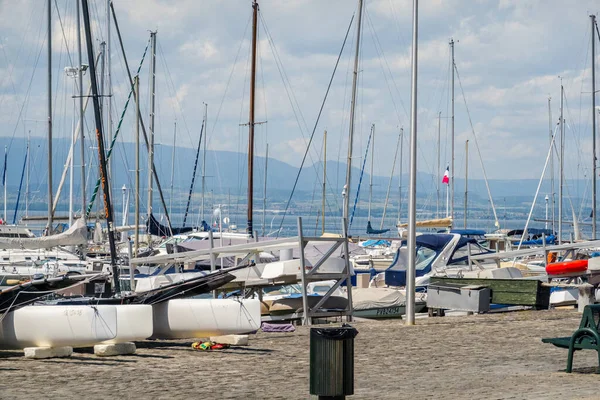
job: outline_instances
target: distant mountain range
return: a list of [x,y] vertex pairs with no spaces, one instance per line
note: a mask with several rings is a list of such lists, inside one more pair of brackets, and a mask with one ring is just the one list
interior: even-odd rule
[[[208,151],[206,163],[206,191],[222,195],[245,196],[247,180],[247,158],[245,154],[225,151]],[[162,145],[156,148],[155,161],[164,191],[169,194],[172,183],[175,196],[186,196],[189,189],[196,153],[195,149],[180,147],[175,148],[176,162],[173,181],[171,178],[172,147]],[[505,200],[510,204],[531,203],[539,181],[531,179],[498,180],[494,179],[489,181],[491,192],[497,204]],[[47,140],[37,137],[31,139],[30,188],[32,197],[43,203],[47,192]],[[283,201],[288,197],[298,174],[298,168],[271,157],[268,161],[268,195],[270,200]],[[7,146],[7,181],[10,201],[15,199],[21,176],[27,143],[21,138],[13,140],[1,136],[0,146]],[[135,150],[133,143],[118,143],[114,156],[112,187],[118,190],[124,185],[131,188],[134,184]],[[296,201],[310,200],[314,196],[320,197],[322,173],[321,162],[305,167],[298,179]],[[346,164],[327,160],[327,195],[341,194],[345,179]],[[53,144],[53,185],[57,188],[69,148],[69,139],[54,139]],[[420,172],[418,176],[417,196],[432,198],[435,203],[437,177]],[[469,201],[483,203],[488,201],[485,183],[482,179],[469,179]],[[265,158],[255,157],[255,196],[263,198],[264,166]],[[91,142],[86,144],[88,177],[95,182],[98,174],[96,150]],[[390,176],[374,176],[374,195],[377,199],[385,196]],[[570,196],[581,197],[588,183],[581,181],[570,181],[569,190]],[[141,185],[145,190],[147,183],[147,161],[145,147],[142,143],[141,160]],[[464,179],[456,177],[455,201],[461,204],[464,196]],[[79,147],[76,146],[74,188],[79,194]],[[353,198],[360,178],[360,169],[352,168],[352,194]],[[199,193],[201,189],[202,160],[200,158],[194,192]],[[542,205],[545,194],[550,193],[550,181],[544,181],[538,203]],[[366,170],[362,178],[362,197],[368,193],[369,176]],[[392,181],[391,196],[397,196],[399,183],[397,175]],[[408,190],[408,172],[403,173],[403,194]],[[440,202],[445,203],[445,185],[440,185]],[[114,193],[115,203],[120,203],[120,193]],[[68,175],[64,191],[68,192]],[[91,186],[88,182],[88,194]]]

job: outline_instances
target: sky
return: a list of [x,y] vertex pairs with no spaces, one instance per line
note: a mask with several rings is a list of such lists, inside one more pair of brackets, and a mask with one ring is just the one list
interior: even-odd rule
[[[549,148],[549,97],[553,130],[559,119],[561,78],[565,93],[565,175],[569,179],[589,177],[592,163],[591,96],[591,14],[600,10],[598,1],[422,0],[419,9],[417,162],[419,171],[441,176],[451,160],[450,39],[455,40],[455,177],[465,177],[465,141],[469,140],[469,178],[483,178],[482,164],[489,179],[540,178]],[[196,147],[207,103],[207,149],[247,152],[251,24],[251,0],[113,0],[129,64],[134,75],[152,31],[157,31],[156,72],[156,144]],[[356,43],[356,16],[349,32],[320,120],[316,123],[347,30],[358,6],[353,0],[263,0],[259,4],[256,115],[256,153],[263,156],[269,143],[269,156],[299,167],[313,131],[314,137],[305,164],[309,166],[322,158],[323,130],[328,132],[327,160],[345,162],[347,154],[353,60]],[[370,131],[374,129],[374,175],[390,176],[400,131],[403,127],[403,173],[408,167],[412,17],[412,0],[366,0],[360,45],[353,165],[361,167]],[[40,0],[0,1],[0,135],[23,141],[27,134],[44,137],[47,100],[46,2]],[[65,66],[77,64],[75,1],[52,0],[52,17],[54,136],[70,137],[73,123],[73,79],[63,72]],[[117,126],[130,88],[113,23],[111,28],[112,131]],[[106,1],[90,0],[95,53],[108,35],[104,18]],[[148,121],[150,100],[149,53],[140,72],[142,113]],[[131,106],[124,116],[121,141],[134,141],[134,114]],[[193,160],[176,159],[177,169],[192,168]],[[92,129],[93,117],[90,109],[86,113],[86,130]],[[440,138],[440,165],[438,169],[438,122]]]

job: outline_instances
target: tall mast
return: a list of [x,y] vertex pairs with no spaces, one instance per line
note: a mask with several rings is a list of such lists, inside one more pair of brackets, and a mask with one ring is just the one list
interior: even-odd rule
[[266,147],[265,163],[264,176],[264,182],[263,199],[262,228],[262,232],[263,238],[265,235],[266,212],[267,192],[267,179],[268,167],[269,147],[267,142]]
[[258,3],[254,0],[252,4],[253,9],[252,30],[251,74],[250,79],[250,93],[249,116],[249,129],[248,152],[248,188],[247,200],[248,204],[247,211],[247,232],[252,238],[253,232],[253,176],[254,152],[255,98],[255,86],[256,64],[257,36],[257,25]]
[[321,216],[322,232],[322,236],[325,232],[325,218],[326,196],[326,187],[327,165],[327,132],[325,129],[323,140],[323,173],[322,196],[322,203]]
[[174,189],[174,176],[175,154],[176,143],[177,131],[177,124],[175,119],[174,126],[174,133],[173,140],[172,155],[171,176],[170,194],[169,211],[170,215],[172,212],[173,191]]
[[[111,54],[111,34],[110,11],[110,7],[112,0],[106,0],[106,44],[105,48],[106,68],[107,97],[106,106],[106,145],[109,146],[112,138],[112,97]],[[111,183],[113,178],[113,160],[111,156],[108,163],[108,174]]]
[[441,165],[440,154],[441,132],[441,110],[438,114],[438,125],[437,148],[437,169],[436,180],[437,178],[436,187],[436,218],[439,218],[439,214],[440,192],[440,186],[441,178],[440,180]]
[[403,162],[403,127],[401,127],[400,130],[400,149],[399,172],[399,196],[398,201],[399,199],[398,206],[398,223],[400,223],[401,217],[402,195],[402,184]]
[[76,141],[77,134],[76,130],[75,121],[76,112],[75,89],[77,83],[76,80],[76,75],[74,75],[73,96],[73,106],[72,127],[71,150],[70,152],[71,156],[69,162],[69,226],[73,226],[74,204],[74,158],[72,152],[74,149],[73,147]]
[[592,173],[593,179],[592,184],[593,188],[592,199],[592,239],[596,241],[597,235],[596,217],[597,195],[597,187],[596,166],[597,162],[596,155],[596,126],[595,95],[596,91],[595,86],[595,38],[594,31],[596,23],[594,14],[590,15],[591,23],[591,51],[592,73],[592,133],[593,141],[592,139],[593,162]]
[[455,95],[454,84],[455,78],[454,74],[455,70],[454,49],[454,41],[452,38],[450,41],[451,55],[451,67],[452,71],[451,88],[451,150],[450,187],[451,191],[450,195],[451,199],[450,204],[450,216],[453,220],[454,216],[454,191],[455,187],[454,172],[455,163],[454,165],[455,157]]
[[466,230],[467,226],[467,217],[468,195],[468,148],[469,140],[466,140],[465,145],[465,182],[464,203],[464,227]]
[[134,257],[137,256],[139,248],[139,233],[140,203],[140,198],[139,194],[140,190],[140,156],[139,152],[140,138],[140,115],[139,76],[134,76],[134,82],[136,105],[136,139],[135,162],[135,189],[134,193],[135,199],[135,208],[134,223],[135,227],[134,234]]
[[148,191],[147,206],[148,218],[152,213],[152,200],[153,190],[152,192],[153,181],[154,153],[155,131],[155,82],[156,76],[155,72],[156,64],[156,31],[150,33],[151,37],[151,49],[152,53],[151,72],[151,99],[150,122],[149,127],[150,133],[150,137],[148,161],[148,173],[147,177],[148,181]]
[[[206,128],[204,135],[203,152],[202,178],[201,199],[201,214],[202,220],[205,220],[205,189],[206,167],[206,151],[207,135],[208,131]],[[207,105],[208,104],[204,103],[205,108],[204,113],[204,124],[207,128]]]
[[77,35],[78,57],[78,74],[79,96],[79,115],[80,121],[79,125],[80,129],[80,148],[81,170],[81,216],[85,221],[86,213],[86,194],[85,159],[85,146],[84,139],[85,137],[83,103],[83,72],[81,38],[80,9],[80,0],[76,0],[77,24]]
[[52,86],[52,23],[51,19],[52,9],[52,0],[48,0],[47,21],[47,25],[48,33],[47,31],[48,69],[48,79],[47,83],[48,93],[48,133],[48,183],[48,219],[46,231],[46,234],[50,235],[52,231],[53,217],[52,207],[53,201],[52,167]]
[[[551,223],[552,232],[555,232],[555,210],[556,206],[555,191],[555,185],[554,162],[554,152],[552,152],[550,160],[551,191],[552,215],[552,225]],[[551,106],[551,97],[548,97],[549,126],[549,136],[550,144],[552,147],[553,139],[553,128]]]
[[3,220],[6,225],[7,222],[8,215],[7,212],[7,183],[6,179],[7,175],[6,173],[7,167],[7,147],[5,144],[4,151],[4,167],[3,171],[4,177],[3,175],[4,203],[4,209]]
[[408,261],[406,277],[406,325],[415,325],[415,286],[416,264],[416,205],[417,175],[417,94],[418,51],[417,49],[418,43],[418,0],[413,0],[413,24],[412,47],[411,86],[411,106],[410,153],[409,176],[409,202],[408,225],[408,236],[407,240],[408,254]]
[[350,121],[348,147],[347,167],[346,174],[346,181],[344,193],[345,193],[344,201],[343,218],[348,220],[349,210],[349,204],[351,180],[352,154],[355,117],[357,86],[359,62],[361,28],[363,5],[363,0],[358,0],[358,14],[356,36],[355,56],[354,63],[351,106],[350,115]]
[[28,216],[29,206],[30,181],[30,136],[31,132],[29,129],[27,140],[27,146],[26,153],[27,151],[26,158],[27,156],[26,177],[26,183],[25,204],[25,216]]
[[372,124],[371,131],[372,129],[372,134],[371,155],[371,166],[370,171],[369,190],[369,194],[368,215],[368,222],[370,222],[371,218],[371,207],[372,197],[373,177],[374,157],[374,153],[375,131],[375,124]]
[[380,229],[383,229],[386,213],[392,183],[393,179],[396,162],[399,148],[400,144],[401,136],[400,134],[398,137],[398,142],[396,147],[393,161],[392,166],[392,170],[390,176],[390,178],[387,190],[386,195],[383,211],[380,225]]
[[93,44],[91,34],[91,29],[88,5],[88,0],[82,0],[82,5],[85,31],[92,89],[92,95],[96,127],[101,179],[104,198],[104,210],[108,231],[111,265],[113,270],[114,288],[115,293],[120,293],[119,269],[117,264],[113,217],[112,207],[109,190],[104,142],[102,127],[102,121],[99,104],[98,91],[94,61]]
[[564,163],[564,125],[563,112],[564,90],[562,83],[562,77],[561,80],[561,88],[560,111],[560,136],[559,169],[559,183],[558,216],[558,243],[561,244],[562,242],[562,228],[563,206],[562,202],[563,198],[563,181],[564,175],[563,171]]

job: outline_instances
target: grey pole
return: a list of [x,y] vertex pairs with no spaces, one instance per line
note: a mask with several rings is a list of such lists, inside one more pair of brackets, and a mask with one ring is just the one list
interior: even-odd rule
[[172,155],[171,176],[170,195],[169,210],[169,214],[173,213],[172,212],[173,191],[174,189],[174,173],[175,155],[177,132],[177,124],[175,119],[174,126],[174,133],[173,140]]
[[[110,11],[110,5],[113,0],[106,0],[106,28],[106,44],[105,48],[106,68],[107,92],[106,113],[107,117],[106,122],[106,148],[110,145],[113,136],[111,119],[112,117],[112,97],[111,54],[111,34]],[[113,188],[112,184],[114,176],[113,175],[113,158],[111,157],[108,161],[107,169],[108,168],[109,185],[111,192]]]
[[368,220],[370,223],[371,217],[371,207],[372,197],[373,177],[374,157],[374,153],[375,131],[375,124],[372,124],[372,132],[371,153],[371,166],[370,170],[369,189],[369,194],[368,215]]
[[467,217],[468,213],[467,209],[468,205],[468,146],[469,140],[466,140],[465,147],[465,183],[464,204],[464,227],[466,230],[467,226]]
[[156,76],[155,72],[156,64],[156,37],[157,31],[150,33],[151,37],[152,51],[151,74],[151,101],[150,122],[149,126],[150,134],[150,139],[148,159],[148,172],[147,176],[148,184],[147,213],[149,219],[152,212],[153,179],[154,155],[155,129],[155,80]]
[[595,42],[594,29],[596,24],[595,15],[590,15],[591,23],[591,51],[592,73],[592,142],[593,162],[592,173],[593,177],[592,184],[593,188],[592,193],[592,233],[593,241],[597,239],[596,213],[597,199],[597,189],[596,166],[597,162],[596,155],[596,115],[595,108],[596,104],[595,99],[595,95],[596,91],[595,86]]
[[417,90],[418,42],[418,0],[413,0],[413,36],[412,40],[411,103],[411,118],[410,153],[409,184],[409,203],[408,226],[408,263],[406,279],[406,325],[415,325],[415,285],[416,243],[416,194],[417,184],[416,180],[417,174]]
[[[552,216],[552,222],[551,227],[553,232],[555,232],[555,210],[556,206],[555,191],[555,184],[554,179],[555,181],[554,166],[554,155],[553,151],[550,160],[551,189]],[[553,128],[551,106],[551,97],[548,97],[549,126],[549,134],[550,144],[552,147],[553,137]]]
[[455,182],[454,178],[455,144],[455,100],[454,96],[455,92],[454,87],[454,82],[455,78],[454,74],[455,70],[454,51],[454,41],[452,38],[450,42],[451,52],[451,66],[452,70],[451,91],[451,155],[450,188],[451,192],[450,194],[451,198],[450,207],[450,215],[453,220],[454,217],[454,194]]
[[48,92],[48,139],[48,212],[48,218],[46,234],[50,235],[52,230],[53,218],[53,195],[52,172],[52,155],[53,157],[52,148],[52,35],[51,37],[52,29],[52,22],[51,18],[52,10],[52,1],[48,0],[47,21],[48,36],[47,40],[48,74],[47,88]]
[[84,119],[83,102],[84,104],[83,93],[83,71],[81,41],[80,10],[80,1],[76,0],[77,24],[77,35],[78,57],[78,62],[79,66],[78,71],[79,97],[80,135],[80,148],[81,170],[81,203],[82,209],[81,214],[84,221],[86,217],[86,212],[85,212],[87,204],[86,199],[86,194],[85,161],[85,145],[84,141],[85,137]]
[[205,189],[206,167],[206,151],[207,135],[208,131],[207,126],[208,128],[207,115],[207,105],[208,104],[204,103],[205,108],[204,113],[204,122],[205,130],[204,134],[203,153],[202,177],[201,200],[201,219],[205,221]]
[[437,180],[436,185],[437,198],[436,205],[436,218],[439,218],[439,213],[440,191],[440,186],[441,178],[440,180],[441,164],[440,155],[441,133],[441,110],[438,114],[438,125],[437,148],[437,171],[435,175]]
[[404,134],[403,127],[401,127],[400,132],[400,150],[399,173],[399,192],[398,215],[398,222],[399,224],[401,220],[402,204],[402,185],[403,163],[403,146],[404,142],[403,138]]
[[134,193],[135,199],[135,211],[134,222],[135,226],[134,231],[134,256],[137,256],[139,247],[139,228],[140,206],[139,202],[140,198],[140,179],[139,175],[140,171],[139,140],[140,139],[139,130],[140,124],[139,81],[139,76],[135,76],[134,81],[136,105],[136,140],[135,169],[135,189]]
[[263,198],[263,202],[262,225],[262,236],[265,237],[266,215],[266,208],[267,198],[266,200],[267,192],[267,180],[268,166],[269,150],[269,146],[267,142],[266,145],[265,165],[264,174],[264,179]]
[[560,113],[560,133],[559,174],[559,183],[558,216],[558,244],[560,245],[562,242],[562,228],[563,206],[562,202],[563,198],[563,180],[564,176],[563,172],[564,162],[563,164],[564,156],[564,126],[563,111],[564,89],[562,83],[562,77],[561,80],[561,90]]
[[349,203],[351,183],[351,176],[352,158],[353,142],[355,115],[357,86],[359,62],[360,41],[361,27],[363,4],[363,0],[358,0],[358,14],[356,36],[356,40],[354,64],[352,90],[352,97],[350,115],[350,121],[348,147],[348,151],[345,190],[346,194],[344,198],[344,213],[343,218],[348,219],[349,209]]

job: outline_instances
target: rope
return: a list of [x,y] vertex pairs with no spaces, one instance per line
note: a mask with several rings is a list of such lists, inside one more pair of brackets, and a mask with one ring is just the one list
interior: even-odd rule
[[348,231],[349,230],[352,224],[357,204],[360,192],[361,185],[363,177],[368,154],[373,131],[372,129],[369,135],[364,158],[358,185],[356,195],[350,220],[348,227]]
[[327,89],[311,134],[307,148],[305,152],[293,186],[292,191],[288,199],[284,212],[283,216],[280,223],[276,237],[277,239],[279,236],[279,232],[281,232],[282,226],[288,211],[290,204],[298,183],[299,179],[301,173],[306,160],[307,155],[315,133],[326,101],[340,60],[351,28],[354,17],[353,14],[349,25],[333,71]]

